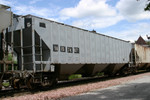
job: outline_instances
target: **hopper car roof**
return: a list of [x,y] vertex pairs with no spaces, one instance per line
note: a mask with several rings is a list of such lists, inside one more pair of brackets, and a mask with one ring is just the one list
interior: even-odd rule
[[46,20],[52,22],[66,26],[67,26],[81,30],[90,32],[91,33],[92,33],[104,36],[118,40],[123,41],[129,43],[131,41],[128,41],[120,39],[110,36],[99,33],[91,31],[77,27],[69,25],[62,23],[54,21],[47,19],[39,17],[32,15],[28,14],[28,15],[23,16],[26,17],[33,17]]

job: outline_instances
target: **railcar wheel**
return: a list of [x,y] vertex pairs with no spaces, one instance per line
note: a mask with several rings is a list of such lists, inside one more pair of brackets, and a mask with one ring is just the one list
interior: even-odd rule
[[137,74],[138,71],[137,68],[133,68],[131,73],[133,74]]
[[2,83],[0,81],[0,91],[2,88]]
[[147,68],[147,71],[150,71],[150,68]]
[[15,80],[11,80],[11,87],[18,90],[20,89],[20,79],[13,79]]
[[58,81],[58,78],[54,78],[52,81],[52,85],[53,87],[57,85]]
[[33,78],[31,77],[30,77],[26,80],[26,84],[29,90],[30,88],[31,90],[35,89],[36,86],[35,85],[33,82]]

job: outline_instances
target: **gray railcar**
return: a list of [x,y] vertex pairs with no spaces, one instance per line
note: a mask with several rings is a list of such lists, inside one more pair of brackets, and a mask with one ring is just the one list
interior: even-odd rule
[[[63,79],[67,79],[69,75],[78,73],[82,74],[86,76],[91,76],[103,71],[106,73],[114,74],[120,70],[123,66],[127,65],[132,62],[130,58],[130,56],[132,49],[132,44],[126,41],[112,37],[97,33],[93,31],[90,31],[67,25],[53,21],[45,19],[30,15],[14,18],[15,27],[14,28],[15,32],[14,33],[14,50],[17,51],[19,59],[20,68],[23,71],[27,70],[35,73],[38,72],[53,72],[57,71],[57,74],[60,80]],[[17,42],[20,41],[19,43]]]

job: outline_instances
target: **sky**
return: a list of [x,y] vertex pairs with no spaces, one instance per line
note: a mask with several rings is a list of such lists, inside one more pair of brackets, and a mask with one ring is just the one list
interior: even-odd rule
[[145,40],[146,38],[147,40],[146,35],[150,35],[150,12],[148,11],[144,11],[144,8],[146,4],[147,0],[96,0],[0,0],[0,4],[4,4],[10,6],[13,12],[14,13],[20,15],[25,15],[29,14],[52,20],[66,24],[81,28],[88,30],[96,30],[96,32],[128,41],[129,41],[133,42],[138,39],[139,36],[142,36]]

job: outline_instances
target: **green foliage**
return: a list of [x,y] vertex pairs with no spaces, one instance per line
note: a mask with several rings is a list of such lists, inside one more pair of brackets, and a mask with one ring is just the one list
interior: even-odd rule
[[96,76],[103,76],[104,74],[104,72],[99,72],[99,74],[98,72]]
[[[13,57],[11,53],[9,53],[7,59],[9,61],[13,61],[15,65],[16,63],[17,65],[17,61],[13,59]],[[8,70],[12,70],[12,66],[10,65],[9,64]],[[14,70],[17,70],[17,66],[14,66]]]
[[68,78],[69,80],[82,78],[82,75],[80,74],[72,74],[74,75],[70,75]]
[[3,82],[2,85],[6,87],[8,87],[10,85],[9,82]]
[[149,45],[150,47],[150,41],[146,41],[147,45]]
[[14,61],[14,64],[17,64],[17,61],[14,60],[12,55],[13,54],[9,53],[7,59],[9,61]]
[[7,60],[10,61],[12,61],[13,58],[11,53],[9,53],[8,56]]
[[17,61],[14,61],[14,64],[17,64]]

